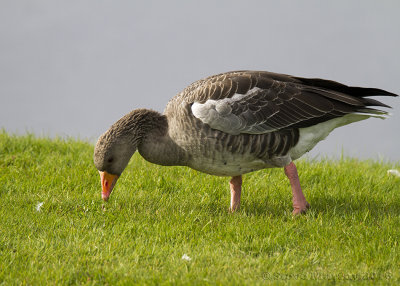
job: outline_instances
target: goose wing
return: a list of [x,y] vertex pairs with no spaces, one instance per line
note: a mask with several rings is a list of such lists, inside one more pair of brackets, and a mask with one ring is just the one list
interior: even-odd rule
[[297,128],[308,127],[335,118],[351,113],[358,113],[369,114],[373,116],[384,116],[387,112],[370,108],[368,106],[377,106],[390,107],[378,101],[365,96],[384,95],[397,96],[383,90],[371,88],[350,87],[333,81],[318,79],[307,79],[266,72],[240,71],[218,75],[196,82],[187,88],[183,93],[187,101],[191,103],[191,109],[194,116],[212,128],[231,134],[247,133],[252,134],[259,134],[271,132],[287,128]]

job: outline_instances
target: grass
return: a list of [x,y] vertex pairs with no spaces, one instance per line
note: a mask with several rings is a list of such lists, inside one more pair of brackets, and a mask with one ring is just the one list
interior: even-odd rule
[[[206,175],[184,167],[164,167],[150,164],[136,153],[118,183],[108,203],[102,203],[99,176],[92,162],[93,145],[81,141],[39,138],[29,135],[20,137],[6,134],[3,130],[0,135],[0,284],[60,285],[81,284],[93,285],[146,284],[152,285],[167,284],[263,284],[267,283],[326,284],[353,282],[368,284],[372,282],[393,283],[400,281],[400,179],[386,174],[387,170],[400,165],[373,161],[361,161],[347,158],[335,161],[326,160],[311,162],[301,159],[297,164],[305,194],[312,207],[307,214],[296,217],[291,216],[291,192],[289,183],[282,169],[264,170],[245,175],[241,209],[235,214],[228,213],[229,199],[228,179]],[[190,257],[190,261],[181,258],[185,254]],[[37,205],[43,203],[38,212]]]

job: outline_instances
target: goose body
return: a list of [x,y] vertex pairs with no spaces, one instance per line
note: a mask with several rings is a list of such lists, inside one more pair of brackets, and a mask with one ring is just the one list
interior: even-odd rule
[[100,173],[103,191],[103,199],[107,200],[118,178],[136,150],[148,161],[162,165],[178,165],[187,166],[199,171],[218,176],[231,176],[231,210],[239,208],[242,179],[241,174],[272,167],[283,167],[292,185],[294,213],[304,212],[309,206],[301,190],[296,168],[293,162],[311,149],[337,127],[372,117],[384,117],[388,113],[370,106],[390,107],[370,97],[375,96],[397,96],[382,89],[351,87],[333,81],[318,79],[309,79],[268,72],[254,71],[239,71],[215,75],[193,83],[170,100],[163,114],[145,109],[137,109],[126,115],[110,127],[99,139],[96,145],[94,156],[94,162]]

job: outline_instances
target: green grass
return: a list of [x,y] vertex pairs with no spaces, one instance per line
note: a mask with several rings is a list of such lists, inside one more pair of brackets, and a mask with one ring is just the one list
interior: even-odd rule
[[[164,167],[150,164],[136,153],[116,186],[108,203],[102,203],[99,176],[92,162],[93,145],[81,141],[37,138],[31,135],[21,137],[9,135],[3,131],[0,136],[0,284],[34,284],[38,285],[71,284],[203,284],[256,284],[293,282],[297,284],[346,282],[354,280],[361,284],[368,284],[373,281],[392,283],[400,281],[400,179],[386,174],[389,168],[400,168],[400,164],[344,159],[335,161],[325,160],[313,162],[299,160],[297,164],[303,189],[312,207],[307,214],[296,217],[291,216],[291,189],[282,169],[264,170],[245,175],[241,209],[233,215],[228,212],[230,196],[227,178],[209,176],[184,167]],[[190,261],[182,260],[184,253],[191,257]],[[36,205],[42,202],[42,208],[37,212]]]

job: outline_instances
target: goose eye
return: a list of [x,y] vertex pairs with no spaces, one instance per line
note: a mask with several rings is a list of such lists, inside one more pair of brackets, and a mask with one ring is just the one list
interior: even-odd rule
[[107,160],[108,163],[112,163],[114,159],[115,158],[111,157]]

